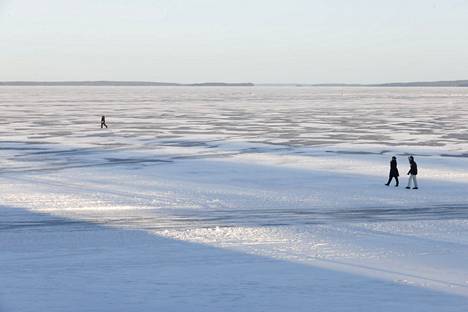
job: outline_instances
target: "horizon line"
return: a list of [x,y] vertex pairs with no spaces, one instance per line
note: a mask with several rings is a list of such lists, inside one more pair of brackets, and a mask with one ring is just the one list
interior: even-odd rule
[[386,83],[301,83],[293,82],[287,83],[265,82],[228,82],[218,81],[196,82],[188,83],[152,81],[144,80],[10,80],[0,81],[0,86],[75,86],[148,86],[364,86],[447,86],[468,87],[468,79],[466,80],[448,80],[426,81],[384,82]]

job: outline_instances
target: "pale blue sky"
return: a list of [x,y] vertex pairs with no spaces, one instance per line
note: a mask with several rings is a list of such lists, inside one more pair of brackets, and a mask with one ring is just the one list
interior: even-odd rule
[[76,0],[0,0],[0,80],[141,80],[183,82],[219,81],[292,82],[316,83],[325,82],[377,82],[468,79],[468,0],[396,0],[390,1],[380,0],[238,0],[234,1],[214,0]]

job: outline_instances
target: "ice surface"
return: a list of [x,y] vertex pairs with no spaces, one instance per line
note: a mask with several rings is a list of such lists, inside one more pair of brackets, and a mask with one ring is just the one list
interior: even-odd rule
[[[8,311],[195,311],[466,311],[468,307],[468,169],[467,89],[447,88],[209,88],[1,87],[0,92],[0,243],[1,309]],[[414,154],[420,170],[418,191],[405,190],[408,154]],[[385,187],[390,156],[398,155],[402,188]],[[106,114],[109,129],[99,129],[99,119]]]

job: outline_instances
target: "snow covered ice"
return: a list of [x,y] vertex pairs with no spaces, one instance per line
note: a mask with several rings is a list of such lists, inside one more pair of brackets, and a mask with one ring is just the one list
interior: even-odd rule
[[[48,87],[0,87],[0,311],[468,311],[468,90],[460,88],[245,88]],[[406,190],[407,155],[414,155],[419,167],[419,190]],[[401,187],[385,186],[392,155],[397,155]],[[105,115],[109,129],[100,129],[100,115]]]

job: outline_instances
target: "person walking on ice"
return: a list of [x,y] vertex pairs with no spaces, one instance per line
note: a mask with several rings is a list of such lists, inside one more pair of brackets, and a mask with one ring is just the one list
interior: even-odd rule
[[101,130],[105,125],[105,128],[109,128],[108,127],[106,123],[105,117],[104,114],[101,118]]
[[399,186],[399,182],[398,178],[399,176],[399,172],[397,166],[397,160],[395,156],[393,156],[391,161],[390,162],[390,170],[388,182],[384,185],[389,186],[394,177],[396,182],[395,187],[397,187]]
[[411,187],[411,183],[412,181],[414,186],[413,189],[418,189],[418,186],[416,177],[418,173],[418,168],[413,156],[408,157],[410,165],[410,169],[407,174],[408,175],[409,175],[408,185],[407,185],[406,189],[410,189]]

